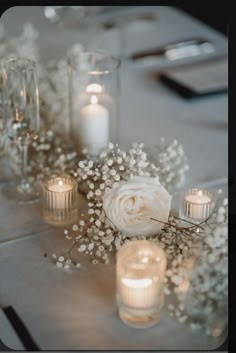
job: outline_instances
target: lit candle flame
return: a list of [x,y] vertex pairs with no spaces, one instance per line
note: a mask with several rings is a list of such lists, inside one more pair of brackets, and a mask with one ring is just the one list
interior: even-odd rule
[[92,84],[91,84],[86,87],[86,91],[89,93],[94,93],[92,92],[96,93],[100,93],[102,92],[102,88],[99,84],[95,83],[94,83]]
[[148,257],[143,257],[141,261],[143,263],[147,263],[148,261]]
[[198,196],[200,196],[200,198],[203,194],[201,190],[199,191],[198,192]]
[[95,103],[96,105],[98,101],[97,96],[93,95],[91,97],[91,104],[95,105]]
[[126,286],[134,288],[142,288],[150,286],[152,284],[152,280],[151,278],[137,279],[139,280],[134,279],[122,278],[122,281]]
[[61,180],[60,179],[58,183],[59,187],[63,186],[63,181]]

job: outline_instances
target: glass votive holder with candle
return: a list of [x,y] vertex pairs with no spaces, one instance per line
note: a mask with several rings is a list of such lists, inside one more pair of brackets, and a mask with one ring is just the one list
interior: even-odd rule
[[163,250],[151,241],[141,240],[128,242],[120,248],[117,254],[116,273],[116,293],[119,316],[122,321],[129,326],[136,328],[145,328],[153,326],[160,320],[160,313],[164,303],[164,281],[166,266],[166,256]]
[[201,221],[208,218],[210,215],[214,207],[215,203],[213,194],[206,190],[197,188],[192,188],[185,192],[183,196],[181,212],[180,212],[182,217],[192,221],[195,222]]
[[85,151],[96,159],[100,152],[106,148],[109,142],[118,143],[118,119],[119,97],[119,72],[120,60],[103,51],[95,51],[93,52],[80,52],[76,54],[68,56],[69,92],[69,120],[70,124],[71,138],[80,152]]
[[51,178],[44,183],[43,188],[43,216],[46,222],[55,226],[64,226],[68,225],[77,220],[77,182],[69,176],[57,176]]

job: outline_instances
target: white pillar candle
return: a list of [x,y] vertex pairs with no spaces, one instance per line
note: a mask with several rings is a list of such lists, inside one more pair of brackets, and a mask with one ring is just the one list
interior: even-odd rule
[[80,111],[80,125],[79,125],[81,140],[83,147],[87,148],[88,152],[96,156],[102,148],[105,148],[109,141],[109,113],[107,108],[102,105],[98,104],[98,99],[96,95],[91,95],[91,104],[84,106]]
[[187,217],[200,220],[208,217],[209,216],[213,206],[213,195],[207,191],[206,190],[196,189],[191,189],[190,191],[185,194],[184,201],[184,212]]

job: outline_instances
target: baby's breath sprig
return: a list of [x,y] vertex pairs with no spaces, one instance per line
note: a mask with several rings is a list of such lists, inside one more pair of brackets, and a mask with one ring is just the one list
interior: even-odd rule
[[[174,260],[169,263],[166,281],[166,290],[168,295],[173,289],[177,296],[177,305],[168,305],[170,315],[176,317],[179,322],[187,322],[192,329],[205,329],[206,333],[213,336],[217,336],[221,335],[227,324],[228,278],[228,200],[225,198],[218,203],[209,220],[204,223],[204,230],[196,240],[187,257],[179,262]],[[208,221],[210,221],[211,228],[207,227]]]

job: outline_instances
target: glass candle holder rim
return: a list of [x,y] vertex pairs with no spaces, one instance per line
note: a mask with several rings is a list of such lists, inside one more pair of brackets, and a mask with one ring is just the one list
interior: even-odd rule
[[[126,266],[131,266],[129,265],[134,264],[140,266],[140,269],[145,269],[146,266],[151,267],[155,267],[158,262],[164,261],[166,266],[167,262],[167,259],[165,251],[159,246],[153,242],[149,240],[133,240],[135,241],[130,241],[124,244],[119,250],[116,255],[116,263],[120,263],[119,262],[124,255],[126,250],[131,246],[137,246],[137,243],[141,245],[146,245],[150,246],[156,250],[160,251],[161,261],[146,262],[142,263],[132,260],[127,257],[125,259]],[[121,265],[124,266],[124,264]]]
[[[33,69],[38,67],[38,63],[30,59],[26,58],[21,58],[13,57],[15,58],[10,58],[2,63],[2,67],[14,72],[21,71],[29,71],[33,70]],[[13,62],[17,62],[17,63],[21,62],[27,64],[21,68],[21,67],[14,68],[8,64],[13,63]],[[31,64],[31,66],[28,65]]]
[[[78,185],[77,181],[75,179],[68,175],[61,175],[63,176],[59,176],[49,177],[44,183],[44,187],[46,191],[47,189],[47,191],[52,193],[56,192],[49,189],[49,185],[48,185],[50,181],[55,180],[55,181],[58,180],[62,180],[62,178],[67,179],[69,179],[72,184],[72,189]],[[60,193],[66,193],[69,191],[60,191]]]
[[79,56],[98,55],[103,55],[103,56],[108,58],[115,62],[115,63],[110,69],[104,70],[84,70],[82,69],[81,71],[87,72],[88,75],[105,75],[110,74],[114,72],[120,67],[121,63],[121,59],[113,55],[108,51],[104,50],[95,50],[93,51],[83,51],[77,54],[68,55],[67,60],[68,64],[74,69],[76,69],[75,65],[76,65],[73,61],[74,58]]
[[[205,189],[193,187],[194,188],[189,188],[188,190],[184,192],[184,200],[185,200],[185,196],[192,195],[197,195],[197,192],[201,191],[203,194],[204,195],[209,196],[210,200],[206,202],[202,203],[202,204],[206,205],[210,204],[214,202],[214,194],[211,192]],[[198,202],[190,201],[186,200],[188,202],[192,204],[193,205],[199,205],[199,203]],[[196,193],[191,193],[194,191],[196,191]]]

